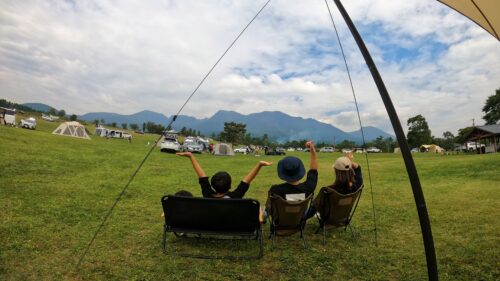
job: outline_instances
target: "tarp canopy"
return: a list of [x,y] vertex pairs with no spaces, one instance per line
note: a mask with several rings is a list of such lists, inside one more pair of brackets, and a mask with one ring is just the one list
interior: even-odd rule
[[86,131],[84,126],[78,122],[74,121],[70,122],[65,122],[59,125],[52,133],[53,134],[67,136],[76,137],[78,138],[91,139],[88,135]]
[[496,0],[437,0],[452,8],[470,19],[483,28],[491,34],[500,41],[500,1]]

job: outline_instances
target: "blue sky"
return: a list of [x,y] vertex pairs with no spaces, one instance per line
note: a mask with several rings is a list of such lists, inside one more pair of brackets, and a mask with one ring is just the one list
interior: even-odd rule
[[[175,113],[221,54],[266,1],[262,0],[252,1],[106,1],[102,0],[72,1],[29,0],[25,1],[0,1],[0,97],[16,102],[43,102],[70,113],[83,114],[88,112],[103,111],[130,114],[146,109],[169,115]],[[457,129],[471,125],[473,117],[480,124],[485,99],[500,87],[500,43],[489,34],[461,15],[434,0],[410,1],[352,0],[343,2],[368,46],[390,93],[404,128],[408,118],[421,114],[426,118],[434,136],[440,136],[445,130],[456,134]],[[200,118],[209,117],[219,110],[233,110],[245,114],[263,111],[282,111],[290,115],[317,119],[348,131],[359,129],[350,86],[333,28],[324,1],[273,0],[225,57],[186,107],[182,113]],[[361,112],[363,125],[379,127],[392,134],[392,129],[376,87],[357,47],[331,0],[330,5],[346,54]]]

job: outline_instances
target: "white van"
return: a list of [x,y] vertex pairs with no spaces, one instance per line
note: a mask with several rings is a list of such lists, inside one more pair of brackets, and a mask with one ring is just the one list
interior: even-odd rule
[[0,107],[0,123],[2,124],[14,126],[16,125],[16,109],[12,109]]

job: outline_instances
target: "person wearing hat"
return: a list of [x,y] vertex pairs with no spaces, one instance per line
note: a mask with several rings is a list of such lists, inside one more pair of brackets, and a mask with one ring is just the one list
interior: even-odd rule
[[[335,175],[335,180],[332,185],[320,188],[322,190],[325,188],[331,188],[342,194],[349,194],[354,192],[358,190],[363,184],[363,179],[362,174],[361,167],[358,163],[354,161],[352,152],[349,152],[346,156],[340,157],[335,161],[332,167]],[[306,217],[308,218],[313,217],[316,212],[315,206],[321,205],[323,198],[323,192],[319,192],[317,197],[314,200],[314,204],[307,212]]]
[[[288,156],[279,161],[277,167],[278,177],[286,182],[280,184],[274,185],[269,189],[269,194],[275,194],[287,200],[298,200],[307,198],[310,194],[314,193],[317,184],[318,174],[318,165],[315,147],[312,141],[307,141],[305,147],[310,149],[310,167],[305,181],[301,183],[301,179],[305,176],[305,169],[303,163],[299,158],[292,156]],[[270,201],[268,199],[268,203],[265,208],[269,209],[268,205]]]

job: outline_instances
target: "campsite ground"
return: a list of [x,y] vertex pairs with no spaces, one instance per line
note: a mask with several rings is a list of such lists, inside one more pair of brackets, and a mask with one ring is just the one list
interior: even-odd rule
[[[123,140],[92,137],[90,141],[49,134],[59,124],[40,121],[36,131],[0,126],[0,251],[0,280],[51,280],[55,279],[94,280],[124,279],[165,280],[426,280],[425,258],[415,205],[401,156],[397,154],[369,154],[377,221],[378,248],[374,241],[370,188],[368,181],[353,222],[355,227],[356,237],[340,230],[328,232],[327,246],[323,248],[321,236],[313,234],[318,224],[314,219],[308,222],[306,235],[310,248],[305,251],[298,236],[279,238],[273,250],[269,240],[265,239],[265,254],[263,259],[254,261],[201,260],[164,256],[161,250],[162,223],[160,197],[183,188],[200,195],[197,180],[188,159],[154,151],[121,200],[93,245],[79,271],[75,271],[75,265],[101,221],[149,148],[146,143],[155,139],[152,135],[135,135],[131,144]],[[450,155],[416,154],[415,159],[422,183],[432,224],[440,276],[440,280],[499,280],[500,238],[499,209],[500,155]],[[209,175],[221,169],[229,171],[235,181],[240,180],[258,160],[274,161],[274,167],[264,167],[246,195],[264,203],[269,185],[278,182],[275,165],[281,156],[237,155],[233,157],[218,157],[204,154],[197,157]],[[176,249],[217,253],[236,252],[244,253],[257,251],[255,241],[223,241],[199,239],[179,239],[172,236]],[[319,154],[320,169],[319,186],[327,185],[332,181],[331,163],[339,154]],[[363,166],[367,182],[368,178],[364,156],[355,155]],[[309,153],[295,152],[307,165]],[[269,234],[268,225],[264,225],[265,238]]]

